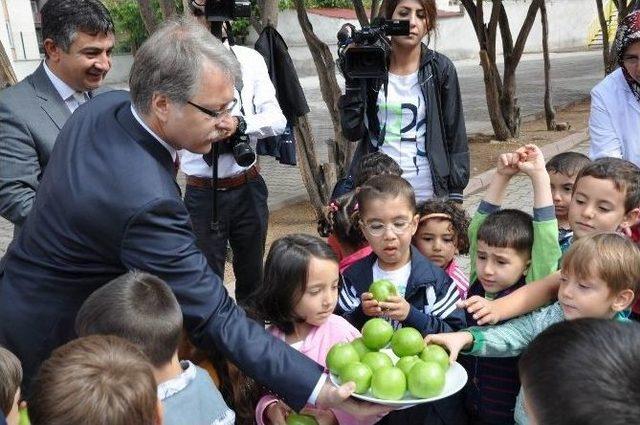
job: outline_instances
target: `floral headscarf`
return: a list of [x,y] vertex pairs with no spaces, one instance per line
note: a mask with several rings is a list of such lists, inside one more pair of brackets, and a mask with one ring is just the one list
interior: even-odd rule
[[617,54],[617,59],[619,64],[630,87],[632,92],[638,101],[640,102],[640,83],[631,76],[624,66],[623,60],[626,49],[634,42],[640,42],[640,9],[626,16],[620,23],[618,27],[615,43]]

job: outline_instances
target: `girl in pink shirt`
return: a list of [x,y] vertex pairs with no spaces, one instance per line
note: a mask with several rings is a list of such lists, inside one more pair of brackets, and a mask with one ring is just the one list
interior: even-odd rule
[[419,226],[413,238],[413,243],[422,254],[435,264],[443,269],[452,279],[456,284],[461,299],[466,299],[469,286],[468,278],[456,262],[456,255],[468,253],[469,243],[467,232],[469,224],[469,219],[465,211],[456,205],[453,201],[429,200],[420,205],[418,209],[420,216]]
[[[339,275],[338,264],[335,254],[327,244],[317,237],[303,234],[294,234],[276,240],[272,245],[266,260],[263,281],[252,297],[252,315],[268,324],[268,331],[326,368],[325,359],[330,347],[339,342],[348,342],[360,336],[359,332],[343,318],[333,314],[338,298]],[[264,395],[256,406],[256,420],[258,425],[283,423],[291,410],[286,404],[273,395]],[[373,424],[380,418],[373,418],[369,421],[359,421],[348,414],[339,410],[320,410],[308,405],[301,413],[313,415],[320,424]]]

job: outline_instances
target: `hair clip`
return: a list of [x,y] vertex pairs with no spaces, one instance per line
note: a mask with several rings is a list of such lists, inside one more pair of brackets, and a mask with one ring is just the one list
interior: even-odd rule
[[419,223],[422,223],[430,219],[435,218],[439,218],[448,220],[452,221],[452,217],[448,214],[444,213],[430,213],[420,218]]
[[329,211],[335,213],[339,211],[339,205],[336,201],[332,201],[329,205]]

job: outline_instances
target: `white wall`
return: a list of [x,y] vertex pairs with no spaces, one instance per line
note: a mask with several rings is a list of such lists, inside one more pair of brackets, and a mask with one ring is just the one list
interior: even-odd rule
[[4,12],[0,10],[0,19],[2,22],[2,28],[0,32],[2,35],[2,41],[12,60],[26,60],[37,59],[40,57],[30,1],[26,0],[5,0],[9,17],[11,33],[13,41],[13,46],[15,50],[15,58],[10,52],[10,48],[9,37],[7,33],[7,26],[4,20]]
[[[550,49],[554,51],[583,49],[587,47],[586,42],[588,27],[597,16],[595,2],[591,0],[547,0],[547,8],[550,28],[549,35]],[[470,20],[465,11],[461,16],[444,18],[439,21],[436,37],[430,44],[453,59],[471,58],[477,57],[478,43]],[[307,46],[293,9],[280,12],[278,27],[280,32],[290,48]],[[310,13],[309,18],[318,37],[331,46],[336,45],[336,32],[346,21],[359,26],[356,20],[333,19]],[[528,9],[531,0],[505,0],[505,5],[511,26],[514,42]],[[538,16],[527,41],[525,52],[541,52],[541,24]],[[485,19],[490,18],[491,2],[485,2]],[[253,44],[257,36],[252,32],[248,39],[248,44]],[[500,38],[498,37],[498,53],[502,52]],[[449,10],[455,10],[456,6],[448,6]],[[447,5],[448,0],[444,0]]]

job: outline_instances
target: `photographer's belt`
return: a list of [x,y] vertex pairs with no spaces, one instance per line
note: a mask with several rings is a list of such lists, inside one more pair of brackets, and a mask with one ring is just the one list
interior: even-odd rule
[[[253,165],[248,169],[236,175],[226,178],[218,178],[217,185],[218,190],[230,190],[241,186],[258,177],[260,170],[259,165]],[[186,185],[201,188],[213,188],[213,178],[208,178],[193,176],[187,176]]]

